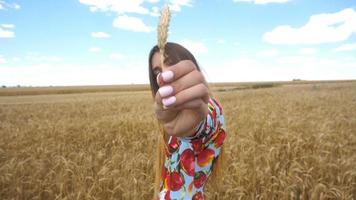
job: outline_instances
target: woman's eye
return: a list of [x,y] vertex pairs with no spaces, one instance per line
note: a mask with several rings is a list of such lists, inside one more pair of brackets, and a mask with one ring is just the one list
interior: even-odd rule
[[160,72],[160,70],[154,70],[154,76],[157,77]]

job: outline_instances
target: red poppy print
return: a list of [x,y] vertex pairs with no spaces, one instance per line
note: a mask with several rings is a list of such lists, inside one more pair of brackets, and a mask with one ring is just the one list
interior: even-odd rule
[[194,152],[190,149],[185,149],[180,156],[180,165],[184,172],[190,176],[194,176],[194,159],[195,161]]
[[192,181],[189,185],[188,190],[189,194],[192,194],[193,187],[193,183]]
[[195,173],[194,180],[194,186],[197,188],[199,188],[203,186],[206,181],[207,177],[207,175],[202,171]]
[[166,187],[168,190],[177,191],[183,187],[184,181],[182,177],[179,173],[175,171],[167,175],[166,180],[165,178],[165,183]]
[[[171,199],[179,199],[183,198],[187,199],[200,200],[204,200],[203,190],[210,174],[214,167],[214,161],[219,155],[221,147],[226,136],[224,129],[224,120],[220,106],[217,102],[210,98],[208,103],[209,111],[205,121],[200,126],[196,136],[188,139],[174,136],[170,136],[169,141],[165,148],[166,156],[163,168],[161,174],[161,188],[159,197],[166,200]],[[205,171],[200,171],[202,167]]]
[[167,191],[164,197],[164,200],[171,200],[170,195],[170,191]]
[[194,195],[192,198],[192,200],[203,200],[204,198],[202,193],[200,192],[199,192],[195,194]]
[[214,158],[214,150],[210,149],[211,148],[207,148],[205,149],[201,152],[199,153],[197,158],[197,162],[200,167],[204,167],[210,164],[211,164],[211,163]]
[[161,176],[164,181],[166,178],[167,173],[167,169],[164,167],[162,167]]
[[219,128],[218,130],[220,131],[217,133],[217,136],[214,140],[214,146],[217,148],[221,147],[225,138],[226,135],[224,130]]
[[173,136],[169,144],[169,148],[170,152],[174,152],[174,151],[178,150],[179,145],[180,147],[180,141],[177,139],[178,138]]
[[200,153],[203,147],[202,142],[202,140],[201,139],[198,139],[191,141],[191,144],[193,149],[196,153]]

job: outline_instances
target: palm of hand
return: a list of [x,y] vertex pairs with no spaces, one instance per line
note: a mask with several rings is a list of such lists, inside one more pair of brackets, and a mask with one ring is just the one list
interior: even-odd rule
[[195,131],[196,126],[207,116],[208,112],[208,107],[206,103],[202,102],[203,103],[200,103],[199,107],[193,108],[171,109],[164,110],[163,109],[161,113],[155,114],[161,116],[163,120],[161,120],[163,125],[163,127],[167,134],[171,135],[182,136],[191,136]]
[[[157,119],[162,123],[164,130],[168,135],[185,136],[190,136],[194,133],[196,126],[208,115],[208,108],[207,104],[209,99],[207,84],[201,72],[197,70],[193,62],[188,60],[184,60],[172,66],[169,66],[167,70],[157,75],[157,83],[160,87],[155,96],[155,110]],[[159,62],[154,60],[154,67]]]

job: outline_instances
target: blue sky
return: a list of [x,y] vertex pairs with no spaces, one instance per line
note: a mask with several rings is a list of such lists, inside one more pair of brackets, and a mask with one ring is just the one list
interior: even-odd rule
[[160,10],[165,4],[169,4],[173,14],[170,26],[168,41],[180,43],[194,53],[209,82],[279,81],[297,79],[313,80],[338,79],[356,79],[356,0],[212,0],[208,1],[198,0],[134,0],[130,1],[118,0],[72,0],[50,1],[0,0],[0,85],[12,86],[16,85],[33,86],[62,85],[94,85],[148,83],[147,58],[149,50],[156,44],[156,27]]

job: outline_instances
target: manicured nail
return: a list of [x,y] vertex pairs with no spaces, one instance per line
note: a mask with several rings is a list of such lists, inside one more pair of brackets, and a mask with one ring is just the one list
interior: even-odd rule
[[160,84],[160,79],[161,73],[159,73],[156,77],[156,81],[159,86]]
[[175,103],[176,101],[176,97],[174,96],[172,96],[168,98],[164,98],[163,97],[162,102],[164,106],[169,106]]
[[168,96],[172,94],[173,90],[173,87],[171,86],[164,86],[160,88],[159,87],[158,93],[159,91],[160,96],[163,98]]
[[162,73],[161,72],[162,77],[165,82],[168,82],[172,80],[174,75],[172,71],[166,71]]

